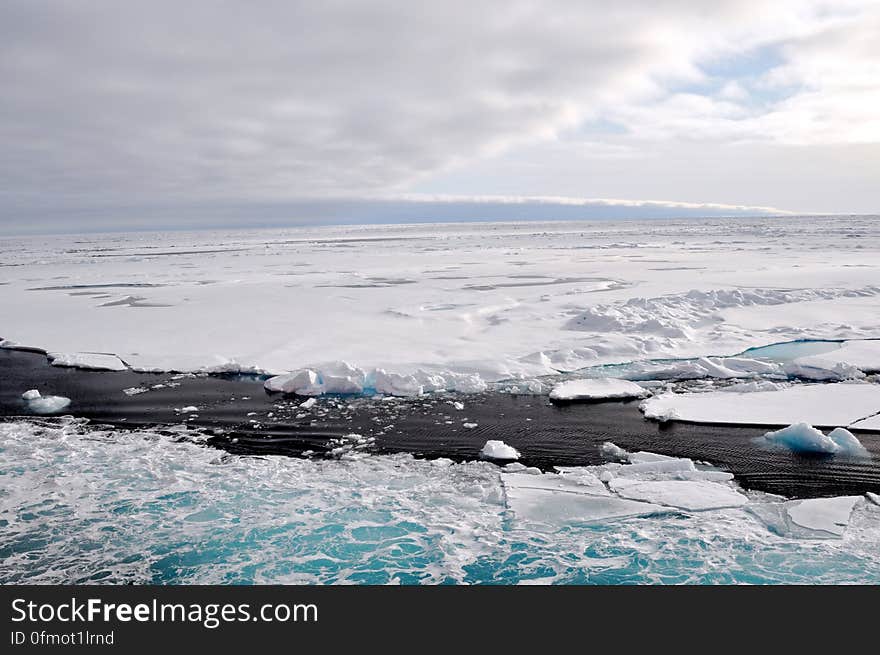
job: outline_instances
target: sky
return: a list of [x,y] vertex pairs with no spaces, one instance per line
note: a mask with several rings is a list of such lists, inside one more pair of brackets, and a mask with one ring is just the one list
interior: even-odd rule
[[496,1],[492,0],[272,2],[177,1],[3,0],[0,11],[0,233],[224,225],[290,225],[313,223],[841,213],[880,213],[880,0],[740,0]]

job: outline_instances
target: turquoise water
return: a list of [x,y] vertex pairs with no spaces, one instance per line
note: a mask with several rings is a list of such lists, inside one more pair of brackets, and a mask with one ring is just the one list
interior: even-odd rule
[[[843,539],[797,539],[776,534],[746,507],[691,513],[674,511],[650,517],[593,524],[525,526],[507,508],[500,468],[485,462],[420,461],[407,455],[376,456],[355,452],[339,460],[231,456],[202,445],[198,434],[182,429],[168,432],[97,429],[80,420],[60,419],[51,421],[0,423],[0,582],[231,583],[465,583],[486,584],[541,583],[801,583],[880,582],[880,507],[861,501]],[[779,500],[750,492],[753,504]]]
[[802,357],[830,352],[840,348],[845,341],[819,340],[798,340],[793,341],[777,343],[745,350],[739,356],[754,358],[767,359],[780,362],[787,362]]

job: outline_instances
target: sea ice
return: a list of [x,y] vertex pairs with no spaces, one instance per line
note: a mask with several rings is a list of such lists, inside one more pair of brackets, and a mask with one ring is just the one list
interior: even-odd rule
[[120,371],[128,370],[128,366],[116,356],[111,354],[95,353],[65,353],[54,352],[46,354],[50,361],[51,365],[56,366],[95,370]]
[[604,442],[600,447],[600,451],[604,456],[615,459],[622,460],[628,459],[629,453],[624,449],[611,442]]
[[880,411],[880,384],[802,384],[779,390],[754,393],[736,393],[718,391],[703,393],[663,394],[646,399],[640,406],[647,418],[685,421],[701,423],[719,423],[765,425],[789,425],[802,422],[827,427],[848,426],[857,420]]
[[748,498],[728,485],[705,480],[666,480],[642,481],[623,478],[615,478],[609,484],[610,488],[622,497],[693,511],[699,511],[742,506],[748,502]]
[[480,451],[481,456],[488,459],[505,460],[518,460],[521,454],[514,448],[499,440],[488,440]]
[[878,431],[880,431],[880,414],[877,414],[853,423],[849,427],[856,429]]
[[387,372],[383,369],[375,369],[368,380],[376,392],[396,396],[417,396],[423,394],[423,385],[412,375],[404,375],[392,372]]
[[264,386],[266,390],[273,392],[280,392],[289,394],[308,395],[318,395],[322,392],[317,373],[310,369],[303,369],[301,370],[273,377],[265,381]]
[[554,400],[609,400],[639,398],[644,398],[649,392],[633,382],[626,380],[610,378],[595,378],[591,379],[570,380],[556,385],[549,394],[550,398]]
[[852,340],[842,343],[839,348],[824,353],[797,358],[796,363],[808,366],[831,369],[837,365],[842,364],[857,368],[865,372],[880,372],[880,339],[872,340]]
[[42,396],[38,390],[30,390],[21,395],[27,402],[30,410],[38,414],[51,414],[59,412],[71,404],[71,399],[61,396]]
[[851,514],[856,504],[862,498],[858,496],[843,496],[830,498],[818,498],[790,501],[785,504],[786,511],[791,521],[804,528],[826,532],[838,536],[842,536],[849,522]]
[[502,475],[507,506],[518,521],[528,524],[537,524],[559,529],[573,524],[599,522],[616,519],[665,513],[669,509],[658,505],[625,499],[605,493],[596,493],[596,489],[555,474],[536,476],[520,474]]

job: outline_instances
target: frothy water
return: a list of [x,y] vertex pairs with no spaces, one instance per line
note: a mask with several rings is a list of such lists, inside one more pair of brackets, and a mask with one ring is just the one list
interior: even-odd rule
[[[754,513],[742,508],[690,513],[677,512],[589,525],[571,524],[547,531],[521,525],[506,508],[501,469],[484,461],[454,464],[446,460],[420,460],[404,454],[383,456],[351,453],[339,460],[232,456],[205,446],[199,434],[188,429],[123,431],[90,426],[81,419],[0,422],[0,583],[110,582],[117,583],[743,583],[880,583],[880,506],[860,502],[842,539],[797,539],[774,534]],[[750,492],[751,501],[777,500]]]

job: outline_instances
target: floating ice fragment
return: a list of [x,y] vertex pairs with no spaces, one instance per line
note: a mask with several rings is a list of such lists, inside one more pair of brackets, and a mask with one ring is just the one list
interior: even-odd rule
[[[144,387],[130,387],[122,390],[125,395],[131,396],[141,394],[150,390]],[[153,385],[152,389],[153,388],[160,388],[165,385]]]
[[628,454],[626,450],[609,441],[603,443],[600,447],[600,452],[607,457],[620,460],[628,460]]
[[29,408],[34,412],[38,414],[49,414],[56,413],[67,407],[71,401],[70,399],[62,396],[50,396],[52,395],[33,398],[28,401]]
[[785,508],[790,519],[798,525],[808,529],[822,531],[838,536],[842,536],[848,524],[853,509],[860,498],[859,496],[844,496],[831,498],[818,498],[785,502]]
[[610,400],[636,398],[644,398],[649,392],[633,382],[626,380],[610,378],[573,380],[561,383],[554,387],[550,393],[550,398],[554,400]]
[[740,393],[717,391],[698,393],[667,393],[651,397],[641,403],[640,408],[647,418],[696,422],[762,425],[789,425],[800,422],[831,427],[851,424],[860,418],[880,412],[880,385],[867,383],[859,384],[836,383],[832,384],[799,384],[775,391],[756,393]]
[[481,456],[488,459],[505,460],[518,460],[521,454],[514,448],[506,444],[500,440],[488,440],[485,444],[480,452]]
[[22,398],[29,401],[36,399],[41,397],[41,393],[35,389],[30,390],[26,391],[22,394]]
[[748,498],[731,487],[725,484],[704,480],[663,480],[649,481],[635,480],[618,477],[609,482],[610,488],[622,497],[693,511],[698,511],[742,506],[748,502]]
[[268,391],[302,395],[320,395],[321,391],[321,386],[318,381],[318,374],[314,371],[310,369],[302,369],[294,372],[273,377],[267,380],[264,384],[264,388]]
[[467,429],[473,429],[479,426],[478,425],[477,423],[469,422],[465,422],[464,424],[463,422],[463,427]]
[[797,452],[833,454],[842,453],[853,455],[866,455],[867,451],[853,434],[844,428],[836,428],[827,435],[805,422],[800,422],[779,430],[766,433],[763,438],[772,444],[781,446]]
[[47,354],[52,366],[69,367],[93,370],[124,371],[128,369],[127,365],[115,355],[99,353],[69,353],[51,352]]
[[305,409],[309,409],[313,407],[316,403],[316,399],[313,397],[308,399],[299,405],[299,407]]

